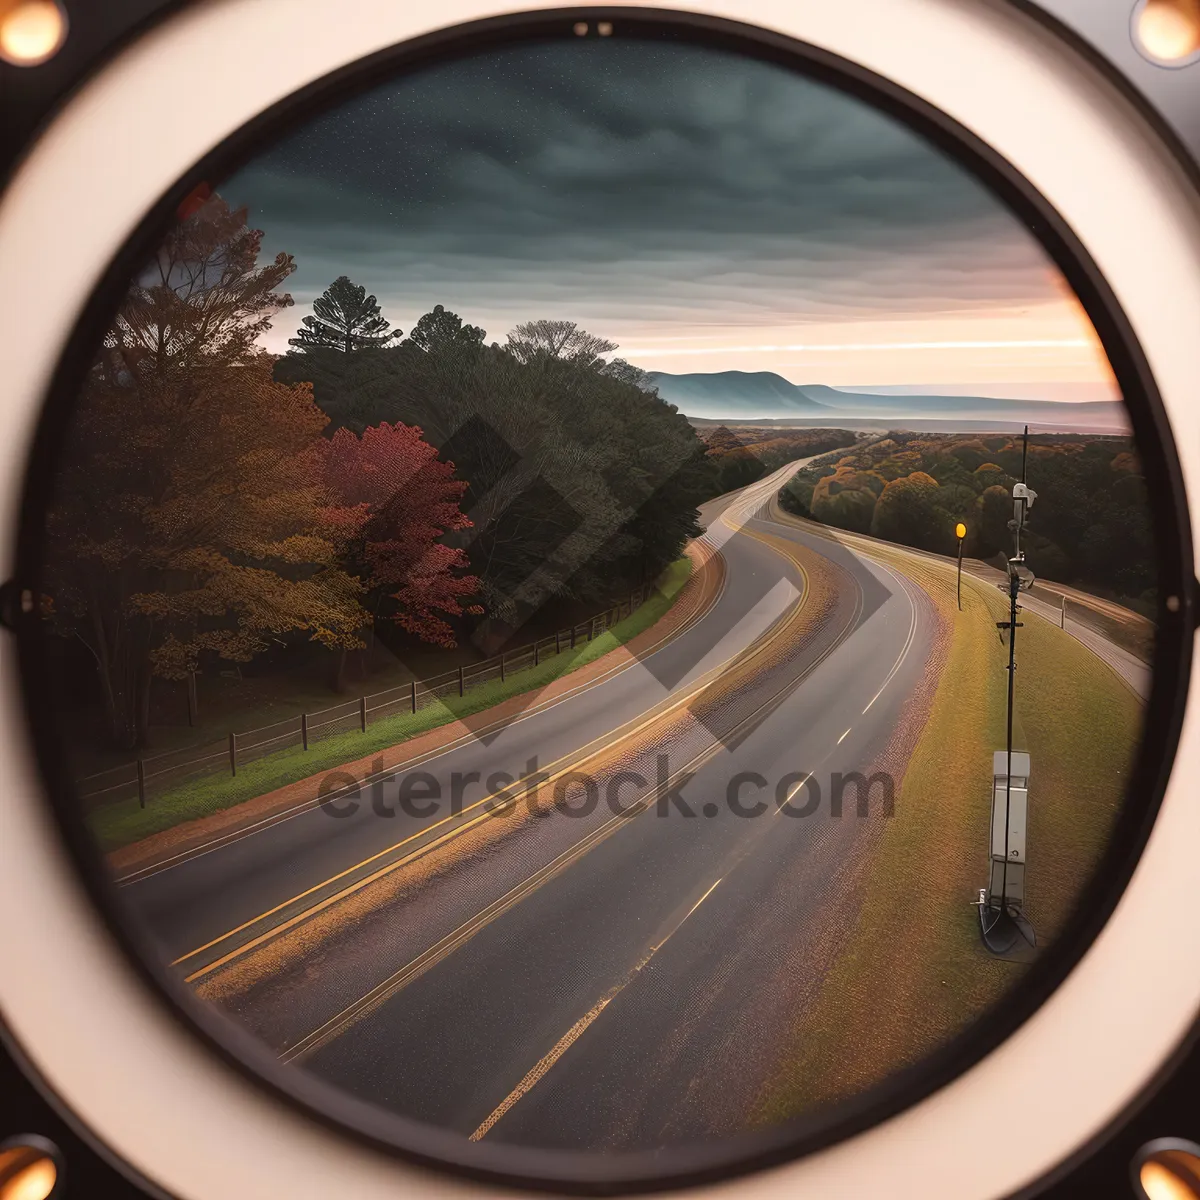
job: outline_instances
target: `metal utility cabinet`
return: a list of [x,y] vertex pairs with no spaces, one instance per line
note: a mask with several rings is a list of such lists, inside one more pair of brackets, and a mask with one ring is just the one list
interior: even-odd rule
[[988,901],[995,907],[1023,908],[1030,757],[1028,753],[1013,751],[1011,755],[1011,780],[1008,774],[1008,754],[1005,750],[994,751],[993,788],[991,830],[991,864]]

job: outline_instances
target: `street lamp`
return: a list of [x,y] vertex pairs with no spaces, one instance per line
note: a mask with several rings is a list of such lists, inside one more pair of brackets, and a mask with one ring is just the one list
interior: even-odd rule
[[965,523],[959,522],[956,526],[955,532],[958,539],[958,559],[957,592],[958,609],[961,611],[962,606],[961,601],[961,581],[963,550],[964,539],[966,535],[967,529]]

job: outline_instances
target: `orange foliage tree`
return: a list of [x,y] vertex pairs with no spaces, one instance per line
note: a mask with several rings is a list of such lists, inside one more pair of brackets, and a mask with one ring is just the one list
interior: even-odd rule
[[295,267],[286,254],[259,268],[260,232],[247,229],[246,216],[215,197],[170,231],[154,260],[127,292],[87,378],[68,433],[50,524],[45,591],[57,631],[81,639],[95,659],[112,738],[127,748],[145,739],[151,678],[183,679],[205,655],[245,663],[283,635],[301,635],[332,648],[360,645],[362,584],[341,568],[339,536],[312,450],[328,420],[314,403],[308,385],[286,386],[272,381],[273,360],[255,347],[260,333],[290,298],[276,290]]
[[816,520],[842,528],[863,533],[870,532],[877,498],[887,483],[879,473],[858,470],[851,466],[838,466],[833,474],[821,478],[814,487],[810,503],[811,513]]

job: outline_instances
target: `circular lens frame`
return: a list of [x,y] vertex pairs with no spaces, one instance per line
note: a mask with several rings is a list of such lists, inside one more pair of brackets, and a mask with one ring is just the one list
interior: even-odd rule
[[[917,1102],[973,1066],[1027,1020],[1061,983],[1112,913],[1149,833],[1178,739],[1190,665],[1192,560],[1182,476],[1167,421],[1147,363],[1111,289],[1067,224],[1015,169],[962,126],[897,85],[834,54],[767,32],[720,19],[626,8],[516,15],[459,27],[399,45],[329,75],[263,113],[213,151],[161,198],[110,266],[84,311],[55,375],[29,462],[18,543],[16,587],[37,592],[42,524],[63,426],[95,347],[128,280],[148,257],[179,205],[199,181],[224,177],[276,136],[340,100],[407,69],[514,41],[571,36],[577,20],[611,20],[620,36],[684,38],[791,66],[890,112],[951,154],[1026,222],[1074,288],[1099,333],[1129,406],[1139,452],[1159,485],[1150,498],[1158,537],[1159,607],[1152,696],[1131,790],[1139,799],[1125,806],[1106,855],[1054,952],[1035,966],[1006,1007],[903,1075],[817,1118],[706,1148],[680,1148],[652,1155],[590,1156],[465,1143],[465,1139],[376,1110],[293,1070],[282,1068],[264,1048],[196,1001],[157,965],[153,950],[124,919],[113,888],[78,814],[47,719],[52,710],[41,669],[44,633],[38,622],[18,619],[20,666],[34,748],[63,834],[94,902],[144,977],[233,1065],[336,1126],[429,1164],[458,1169],[477,1178],[557,1190],[633,1190],[697,1183],[784,1161],[859,1132]],[[1171,611],[1171,595],[1184,601]]]

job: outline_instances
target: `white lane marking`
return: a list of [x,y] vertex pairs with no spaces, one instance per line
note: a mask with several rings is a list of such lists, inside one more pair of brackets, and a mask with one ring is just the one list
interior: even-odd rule
[[813,772],[808,772],[789,792],[783,802],[777,805],[775,816],[778,816],[789,806],[791,801],[813,776]]
[[869,710],[895,676],[911,649],[914,641],[917,624],[917,607],[909,590],[904,578],[893,569],[885,564],[876,563],[894,577],[900,585],[902,591],[909,602],[911,610],[911,618],[909,632],[900,654],[883,683],[863,711],[863,716]]
[[838,739],[838,744],[845,740],[845,739],[850,733],[852,729],[847,729]]

